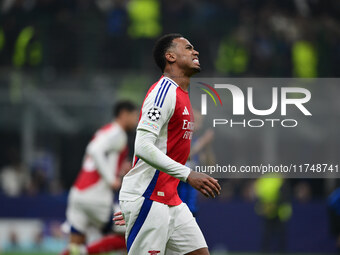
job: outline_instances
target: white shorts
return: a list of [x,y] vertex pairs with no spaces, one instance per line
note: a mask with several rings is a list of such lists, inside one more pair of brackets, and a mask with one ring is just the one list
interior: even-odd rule
[[134,201],[120,201],[120,204],[124,218],[126,222],[126,232],[125,236],[129,255],[147,255],[151,254],[158,255],[182,255],[207,246],[203,235],[187,205],[183,203],[177,206],[170,206],[141,197]]
[[91,227],[93,227],[101,232],[107,232],[112,231],[112,217],[113,213],[112,206],[100,205],[96,205],[89,203],[79,202],[73,201],[68,203],[66,214],[67,220],[71,227],[71,232],[76,233],[86,234],[87,230]]

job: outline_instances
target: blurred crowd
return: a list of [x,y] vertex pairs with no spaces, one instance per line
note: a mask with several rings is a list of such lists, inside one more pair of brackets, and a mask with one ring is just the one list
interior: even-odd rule
[[[1,0],[0,5],[0,74],[0,88],[11,88],[10,94],[24,88],[27,76],[37,78],[30,86],[43,87],[45,78],[64,81],[66,89],[74,87],[85,91],[85,84],[90,72],[94,76],[102,72],[126,74],[125,72],[136,74],[120,86],[127,87],[127,93],[141,92],[146,84],[137,74],[144,74],[149,77],[159,73],[153,61],[151,52],[155,40],[163,34],[173,32],[180,33],[187,37],[200,53],[203,76],[254,77],[340,77],[340,0],[124,0]],[[21,128],[14,128],[7,123],[0,125],[0,198],[46,195],[61,195],[70,188],[80,168],[84,149],[92,134],[84,121],[80,122],[84,130],[70,135],[44,127],[36,114],[37,137],[45,142],[35,141],[34,151],[28,151],[31,156],[29,163],[25,162],[19,137],[24,135]],[[224,201],[245,201],[254,204],[254,212],[264,218],[265,232],[262,247],[265,251],[275,230],[281,238],[280,249],[284,250],[284,222],[290,219],[292,212],[291,201],[304,204],[320,197],[323,201],[329,194],[328,179],[292,179],[284,180],[279,178],[274,181],[242,179],[221,180],[222,194],[218,199]],[[0,250],[11,251],[30,250],[34,252],[44,250],[57,251],[65,247],[65,237],[60,231],[60,223],[52,223],[34,235],[34,240],[23,244],[19,242],[18,231],[13,230],[0,244]],[[210,145],[214,138],[214,133],[208,130],[201,134],[201,144],[196,143],[197,163],[213,164],[216,160]],[[23,124],[24,108],[29,105],[26,101],[15,100],[11,97],[11,101],[0,105],[8,115],[16,106],[21,115],[12,114]],[[59,111],[45,111],[50,118],[58,118],[52,114]],[[130,155],[133,151],[133,139],[130,139]],[[64,111],[70,114],[70,118],[76,115],[72,110]],[[340,186],[337,179],[332,186]],[[91,111],[84,111],[88,118]]]
[[[204,75],[246,77],[336,77],[340,75],[340,2],[336,0],[289,0],[283,1],[255,0],[67,0],[2,0],[0,8],[0,70],[21,70],[31,73],[47,73],[84,75],[88,72],[122,70],[134,71],[140,73],[152,73],[157,70],[151,58],[151,52],[154,40],[162,34],[170,32],[179,32],[188,38],[200,52]],[[1,190],[12,197],[25,193],[32,194],[49,192],[56,193],[62,191],[61,186],[69,187],[74,176],[66,183],[60,184],[58,173],[58,156],[47,148],[37,149],[30,165],[22,166],[18,150],[7,149],[8,156],[2,157],[1,167]],[[234,193],[241,195],[247,199],[252,197],[253,183],[232,181],[226,187],[224,197],[232,197]],[[307,181],[294,186],[295,197],[306,201],[316,189],[318,194],[322,194],[320,183]],[[76,172],[81,160],[81,155],[71,167]],[[4,80],[0,80],[0,87],[7,84]],[[81,138],[84,144],[89,140]]]
[[39,194],[60,194],[62,191],[61,185],[58,176],[58,168],[53,154],[46,150],[40,150],[35,153],[34,160],[29,166],[22,163],[20,154],[17,148],[14,146],[8,149],[7,152],[5,163],[0,169],[0,192],[10,197],[16,197],[24,195],[24,194],[32,196]]
[[[0,196],[13,197],[44,195],[63,195],[71,186],[77,175],[82,163],[82,153],[84,149],[79,145],[76,151],[72,152],[71,158],[65,157],[65,152],[49,150],[46,148],[40,148],[35,151],[32,162],[28,164],[23,163],[17,147],[13,145],[6,149],[7,153],[3,159],[0,166]],[[307,203],[315,199],[322,199],[326,198],[330,191],[329,184],[327,179],[288,179],[284,181],[284,196],[291,201],[296,201],[300,203]],[[219,179],[222,188],[222,192],[219,199],[225,201],[240,200],[251,203],[257,200],[259,195],[256,187],[257,183],[257,179]],[[214,165],[216,160],[212,144],[214,140],[214,132],[210,129],[193,137],[194,141],[204,140],[204,146],[197,151],[197,144],[193,144],[192,149],[197,156],[196,161],[197,165]],[[132,159],[132,155],[134,147],[134,135],[129,136],[129,159]],[[85,144],[92,136],[88,135],[80,144]],[[65,163],[65,161],[72,159],[72,167]],[[64,168],[59,166],[58,157],[63,163]],[[192,160],[187,163],[194,169],[195,165],[192,165]],[[340,184],[337,179],[335,185],[339,186]],[[203,199],[203,196],[199,198]]]
[[[52,221],[48,222],[41,223],[38,227],[29,227],[28,229],[31,233],[30,237],[22,233],[28,230],[24,227],[12,227],[8,233],[3,229],[1,233],[2,235],[2,239],[0,243],[0,252],[14,252],[18,253],[23,252],[30,252],[36,254],[43,252],[56,253],[60,252],[67,244],[67,236],[62,232],[61,227],[61,222],[57,221]],[[7,235],[3,234],[7,233]]]
[[154,40],[163,33],[179,32],[188,37],[201,54],[201,62],[206,75],[285,77],[335,77],[340,75],[340,28],[339,24],[340,4],[338,0],[288,0],[284,1],[258,0],[86,0],[3,0],[0,7],[0,67],[34,70],[47,70],[55,72],[83,73],[88,70],[118,70],[129,69],[148,73],[156,70],[152,62],[150,54]]

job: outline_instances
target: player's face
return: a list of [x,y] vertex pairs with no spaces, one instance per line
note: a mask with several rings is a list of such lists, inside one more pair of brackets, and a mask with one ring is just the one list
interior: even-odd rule
[[127,122],[128,129],[131,130],[135,129],[137,125],[138,121],[138,112],[139,111],[135,110],[131,112],[127,112],[126,120]]
[[199,52],[195,50],[192,44],[186,39],[182,37],[181,38],[177,38],[173,40],[174,45],[175,45],[173,50],[176,56],[176,61],[177,65],[181,67],[185,72],[189,72],[189,76],[190,75],[201,71],[198,55],[199,57]]

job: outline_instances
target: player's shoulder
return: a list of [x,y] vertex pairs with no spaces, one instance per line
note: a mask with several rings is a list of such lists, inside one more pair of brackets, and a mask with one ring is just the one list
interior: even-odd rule
[[149,91],[147,96],[150,101],[152,101],[152,102],[155,107],[162,108],[164,104],[166,104],[167,101],[171,101],[171,99],[176,97],[176,90],[178,86],[174,81],[167,77],[163,76],[162,76],[159,81],[152,85],[152,86]]
[[[104,126],[97,131],[93,140],[96,141],[105,141],[105,143],[112,143],[112,145],[116,148],[120,148],[126,144],[127,142],[127,135],[124,129],[116,122],[112,122]],[[115,141],[114,142],[114,143],[111,142]]]
[[111,123],[108,123],[104,125],[97,130],[96,134],[103,134],[111,131],[114,130],[115,126],[113,122],[109,122]]
[[116,136],[124,135],[125,133],[123,129],[119,126],[120,125],[114,122],[112,122],[103,126],[96,132],[96,136],[107,136],[118,135]]

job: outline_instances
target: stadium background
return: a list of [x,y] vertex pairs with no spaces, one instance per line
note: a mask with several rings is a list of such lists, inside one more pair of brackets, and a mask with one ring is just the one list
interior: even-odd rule
[[[335,0],[296,0],[276,1],[254,0],[160,0],[2,0],[0,8],[0,210],[0,252],[7,254],[49,252],[53,254],[64,247],[66,238],[60,231],[59,226],[63,220],[68,190],[75,178],[80,167],[85,147],[96,128],[110,120],[112,104],[121,98],[128,98],[140,105],[147,89],[159,76],[159,72],[153,62],[151,52],[155,39],[162,34],[170,32],[179,32],[188,38],[200,52],[200,61],[203,68],[201,76],[256,77],[340,77],[340,2]],[[259,252],[261,248],[261,236],[263,232],[263,220],[256,212],[257,201],[254,192],[254,180],[228,180],[223,182],[223,193],[219,199],[210,201],[200,197],[198,218],[211,249],[217,254],[227,252]],[[338,180],[305,179],[288,181],[289,202],[292,207],[292,215],[287,222],[286,250],[295,253],[331,253],[335,251],[335,238],[331,236],[326,204],[328,195],[339,185]]]

